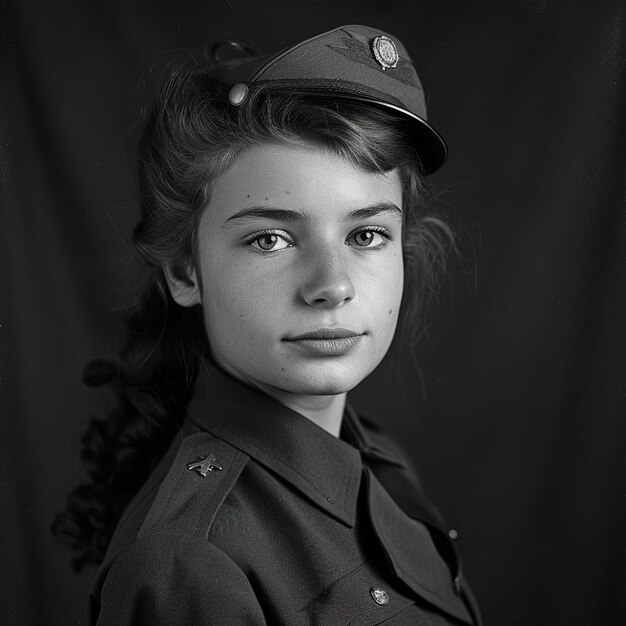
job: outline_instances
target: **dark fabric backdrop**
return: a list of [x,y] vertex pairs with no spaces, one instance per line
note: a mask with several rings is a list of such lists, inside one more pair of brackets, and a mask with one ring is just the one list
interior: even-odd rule
[[113,310],[129,300],[142,270],[131,251],[130,234],[137,216],[134,158],[142,101],[154,79],[153,63],[166,51],[203,44],[213,32],[246,34],[268,52],[343,23],[376,25],[397,35],[410,49],[429,94],[431,119],[450,141],[451,160],[437,179],[441,203],[454,217],[466,263],[457,267],[453,297],[445,291],[418,355],[425,386],[407,358],[393,375],[390,360],[355,395],[357,405],[374,409],[405,442],[432,493],[459,534],[466,570],[480,599],[487,624],[611,625],[623,622],[626,609],[626,404],[624,378],[624,286],[626,259],[625,34],[626,3],[620,1],[494,0],[315,1],[183,0],[168,3],[133,0],[39,2],[22,0],[13,5],[1,2],[2,58],[0,168],[1,319],[0,622],[14,624],[80,624],[91,574],[71,575],[65,550],[50,539],[47,529],[67,490],[81,477],[77,445],[86,419],[111,400],[80,386],[81,364],[115,346],[117,326]]

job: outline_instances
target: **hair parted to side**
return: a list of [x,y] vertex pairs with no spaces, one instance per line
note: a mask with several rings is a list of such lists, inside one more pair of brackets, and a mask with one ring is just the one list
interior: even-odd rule
[[51,526],[54,534],[74,549],[74,569],[101,562],[121,513],[165,451],[183,419],[201,356],[209,350],[200,307],[184,308],[174,304],[166,284],[162,267],[181,268],[195,261],[197,229],[200,217],[210,200],[212,180],[227,169],[237,155],[248,148],[268,142],[309,143],[339,154],[366,171],[389,172],[398,167],[403,187],[403,245],[405,265],[405,287],[400,323],[408,345],[416,343],[422,314],[444,268],[447,251],[454,244],[451,231],[442,219],[428,214],[424,200],[425,190],[418,157],[408,138],[407,122],[395,113],[364,103],[333,99],[299,93],[269,92],[261,86],[252,87],[244,104],[235,108],[228,101],[229,86],[214,79],[214,65],[199,65],[173,71],[160,92],[145,127],[138,154],[141,218],[134,232],[134,243],[151,270],[151,276],[137,303],[126,314],[126,339],[116,359],[92,361],[85,369],[84,381],[91,386],[111,384],[119,399],[116,409],[104,419],[93,419],[84,435],[82,457],[92,481],[71,491],[65,508]]

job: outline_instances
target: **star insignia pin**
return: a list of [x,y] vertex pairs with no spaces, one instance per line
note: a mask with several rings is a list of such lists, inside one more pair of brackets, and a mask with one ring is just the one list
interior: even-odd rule
[[217,461],[215,456],[212,452],[196,461],[189,463],[186,466],[188,470],[195,471],[203,477],[206,477],[208,472],[218,471],[222,471],[222,466]]
[[389,38],[385,36],[378,36],[373,41],[371,47],[375,58],[382,68],[384,70],[397,67],[399,55],[394,42]]

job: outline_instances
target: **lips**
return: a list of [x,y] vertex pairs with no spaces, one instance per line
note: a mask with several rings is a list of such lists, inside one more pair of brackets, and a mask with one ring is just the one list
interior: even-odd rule
[[357,337],[363,334],[359,332],[344,328],[323,328],[291,337],[284,338],[287,341],[312,340],[320,340],[343,339],[354,337]]
[[358,345],[364,333],[359,333],[350,329],[340,328],[332,328],[328,329],[319,329],[291,337],[284,338],[289,343],[305,354],[310,356],[325,357],[342,356],[347,354]]

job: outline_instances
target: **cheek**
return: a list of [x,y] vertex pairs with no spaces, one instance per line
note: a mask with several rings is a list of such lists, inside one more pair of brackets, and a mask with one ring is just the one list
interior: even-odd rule
[[393,264],[382,285],[380,297],[377,303],[377,314],[378,330],[381,339],[388,348],[394,336],[397,326],[404,286],[404,276],[402,255],[400,254]]
[[267,272],[262,271],[263,267],[254,267],[254,261],[247,260],[244,266],[238,266],[236,262],[220,263],[218,258],[212,265],[208,257],[203,262],[203,302],[207,332],[214,343],[228,341],[236,344],[247,343],[257,343],[263,340],[267,327],[275,320],[280,292],[280,285],[276,278],[270,280]]
[[396,253],[388,258],[384,264],[380,268],[372,277],[372,281],[371,298],[374,300],[373,305],[380,313],[384,312],[385,316],[395,319],[397,317],[398,311],[402,297],[404,284],[404,268],[402,254]]

